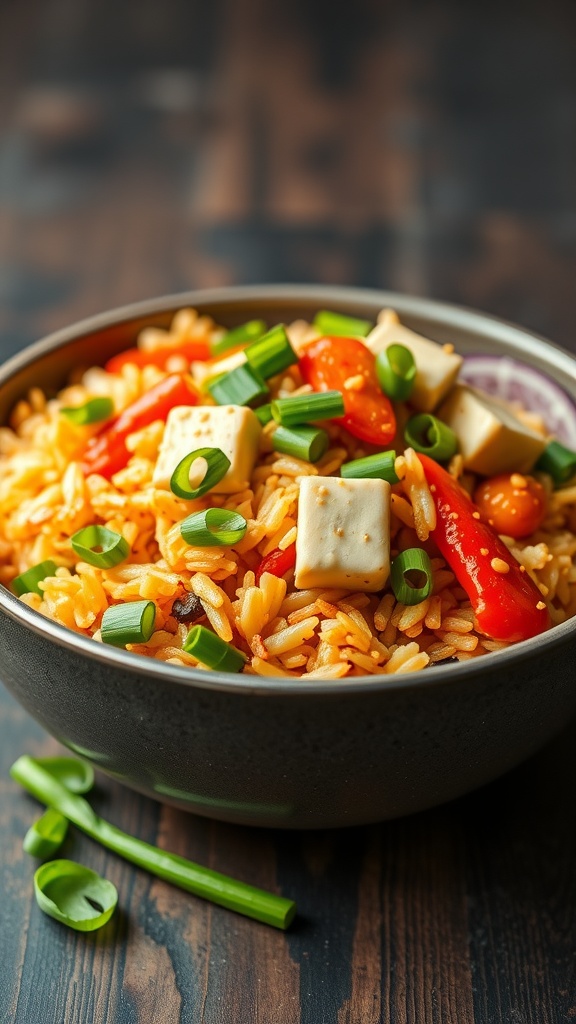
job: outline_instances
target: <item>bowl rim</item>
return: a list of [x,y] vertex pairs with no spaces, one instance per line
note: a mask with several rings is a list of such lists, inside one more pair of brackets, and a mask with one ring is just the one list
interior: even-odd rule
[[[264,696],[299,696],[305,693],[329,696],[363,693],[378,693],[449,685],[482,678],[487,672],[505,670],[511,661],[524,660],[562,644],[576,629],[576,616],[552,627],[544,633],[489,655],[463,662],[435,666],[432,672],[416,671],[404,674],[378,675],[338,680],[287,678],[225,673],[178,666],[105,645],[56,623],[25,605],[5,587],[0,584],[0,608],[11,618],[60,646],[108,666],[113,665],[131,676],[145,676],[187,687]],[[558,370],[576,379],[576,357],[539,334],[492,315],[463,306],[386,290],[307,284],[267,284],[190,290],[135,302],[84,319],[51,333],[10,358],[0,366],[0,388],[11,378],[39,358],[87,335],[126,322],[190,306],[259,302],[301,301],[348,306],[392,306],[402,315],[428,317],[441,325],[475,331],[480,337],[520,344],[541,362],[553,363]]]

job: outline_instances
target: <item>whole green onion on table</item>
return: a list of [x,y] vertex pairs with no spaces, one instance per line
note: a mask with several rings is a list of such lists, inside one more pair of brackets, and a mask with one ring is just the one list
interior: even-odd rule
[[38,800],[62,815],[92,838],[130,862],[171,883],[193,894],[254,919],[281,929],[287,929],[294,917],[297,907],[293,901],[235,880],[227,876],[155,847],[123,832],[97,815],[89,803],[82,797],[71,792],[36,760],[24,754],[10,768],[11,777]]

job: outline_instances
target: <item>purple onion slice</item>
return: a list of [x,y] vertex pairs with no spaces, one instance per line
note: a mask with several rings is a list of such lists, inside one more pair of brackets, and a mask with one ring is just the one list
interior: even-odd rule
[[507,357],[478,355],[465,357],[460,373],[460,378],[463,382],[510,403],[519,403],[528,411],[541,415],[550,433],[572,448],[576,447],[576,406],[567,393],[553,380],[532,367]]

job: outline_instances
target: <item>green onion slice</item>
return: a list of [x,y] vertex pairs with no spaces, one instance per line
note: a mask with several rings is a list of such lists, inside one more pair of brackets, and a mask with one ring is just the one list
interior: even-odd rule
[[197,547],[218,546],[232,546],[240,542],[246,533],[247,525],[246,519],[238,513],[220,508],[210,508],[200,512],[193,513],[182,521],[180,527],[182,537],[189,545]]
[[[208,447],[198,449],[190,453],[181,460],[174,471],[170,480],[170,487],[173,493],[182,498],[190,500],[200,497],[216,486],[224,477],[228,471],[231,464],[230,460],[221,449]],[[204,475],[200,483],[194,488],[191,483],[191,469],[197,460],[202,460],[199,468],[205,467]]]
[[280,324],[246,348],[245,353],[247,360],[254,371],[266,380],[298,362],[298,358],[288,338],[284,325]]
[[34,876],[34,886],[37,903],[44,913],[75,930],[84,932],[93,931],[105,925],[112,915],[117,904],[118,894],[114,885],[90,869],[73,861],[61,859],[50,861],[38,868]]
[[271,403],[269,403],[259,407],[254,410],[255,414],[263,427],[273,419]]
[[534,467],[538,471],[545,472],[551,476],[557,488],[569,482],[576,473],[576,453],[557,441],[551,441],[540,456]]
[[367,478],[384,480],[392,484],[398,483],[399,479],[395,471],[396,451],[390,450],[348,462],[341,466],[341,476],[345,478],[354,478],[363,479]]
[[61,846],[66,836],[68,828],[68,820],[56,810],[48,809],[28,830],[23,841],[23,848],[26,853],[43,860],[53,856]]
[[156,614],[156,607],[153,601],[142,600],[109,606],[102,616],[101,633],[102,641],[107,644],[119,647],[125,647],[129,644],[147,643],[154,630]]
[[71,792],[79,794],[85,793],[91,790],[94,784],[94,770],[88,762],[74,758],[64,756],[37,758],[39,764]]
[[411,548],[399,553],[392,563],[391,568],[391,585],[396,598],[400,602],[406,605],[415,605],[426,599],[431,594],[433,583],[433,572],[428,554],[422,548]]
[[231,672],[241,672],[247,660],[244,654],[202,625],[197,625],[192,627],[186,639],[183,649],[194,656],[199,661],[208,668]]
[[65,416],[72,422],[78,425],[87,425],[102,421],[111,417],[114,411],[114,402],[108,397],[96,397],[77,407],[62,407],[60,410],[61,414]]
[[207,384],[207,388],[215,402],[220,405],[232,405],[250,406],[260,404],[268,395],[268,388],[262,377],[248,364],[244,364],[222,375],[210,380]]
[[378,354],[376,358],[376,370],[379,382],[383,392],[393,400],[404,401],[408,399],[413,389],[416,375],[416,364],[412,352],[406,347],[400,344],[392,344]]
[[220,355],[230,349],[255,340],[259,338],[266,332],[267,326],[265,322],[261,320],[253,320],[238,326],[230,330],[219,340],[211,344],[211,351],[214,356]]
[[345,411],[342,392],[335,390],[306,394],[276,400],[272,402],[272,415],[277,423],[287,427],[302,425],[320,420],[336,418],[343,416]]
[[369,321],[343,315],[335,312],[323,310],[318,312],[314,318],[313,325],[321,334],[339,336],[366,337],[370,332],[374,325]]
[[119,564],[127,558],[130,553],[130,546],[124,537],[116,531],[112,531],[101,525],[94,524],[77,531],[71,538],[71,545],[75,553],[84,561],[99,568],[109,568]]
[[327,450],[329,445],[329,436],[323,429],[306,426],[290,429],[280,426],[272,434],[272,446],[275,451],[293,456],[311,463],[317,462]]
[[16,577],[11,584],[14,593],[18,596],[28,593],[36,593],[42,595],[43,592],[39,588],[38,584],[47,578],[55,575],[57,568],[56,564],[51,560],[45,560]]
[[13,779],[38,800],[63,814],[71,822],[100,844],[132,863],[158,877],[186,891],[247,916],[281,929],[287,929],[294,917],[297,907],[293,901],[239,881],[177,855],[155,847],[124,832],[97,815],[86,799],[71,793],[36,760],[28,756],[22,756],[12,765],[10,772]]
[[405,442],[416,451],[423,453],[437,461],[444,461],[452,457],[458,449],[458,441],[455,433],[447,425],[431,414],[427,413],[422,413],[409,418],[404,431]]

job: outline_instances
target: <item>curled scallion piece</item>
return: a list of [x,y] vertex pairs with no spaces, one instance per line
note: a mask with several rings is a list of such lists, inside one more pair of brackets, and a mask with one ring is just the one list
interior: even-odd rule
[[266,380],[279,373],[298,362],[298,357],[291,345],[284,325],[280,324],[273,328],[266,334],[251,344],[246,348],[245,353],[248,362],[254,371]]
[[449,426],[430,413],[422,413],[409,418],[404,431],[405,442],[416,451],[427,455],[436,461],[445,461],[451,458],[458,449],[458,441],[455,433]]
[[360,337],[366,337],[370,332],[374,325],[369,321],[344,315],[330,311],[324,310],[318,312],[313,321],[313,325],[321,334],[329,336]]
[[68,820],[57,811],[50,808],[28,829],[23,841],[23,847],[26,853],[43,860],[53,857],[64,841],[68,828]]
[[417,604],[426,599],[431,594],[433,583],[433,572],[428,554],[422,548],[410,548],[399,553],[391,563],[390,581],[396,599],[403,604],[409,606]]
[[189,545],[198,547],[219,546],[232,546],[238,543],[243,539],[248,525],[246,519],[238,513],[229,510],[218,508],[209,508],[209,509],[192,514],[183,520],[180,525],[180,531],[183,538]]
[[[36,761],[28,756],[22,756],[11,767],[11,776],[28,792],[41,802],[56,810],[92,838],[132,863],[187,891],[244,915],[285,930],[294,918],[296,906],[293,901],[243,883],[146,843],[121,831],[98,816],[84,798],[71,793]],[[53,894],[47,894],[54,904]]]
[[130,546],[122,535],[101,525],[92,524],[77,531],[71,538],[71,545],[75,553],[85,562],[98,568],[110,568],[119,564],[127,558],[130,553]]
[[65,756],[37,758],[36,761],[70,791],[77,794],[83,794],[90,791],[94,784],[94,770],[88,762]]
[[17,597],[27,593],[36,593],[42,596],[42,591],[39,587],[38,584],[47,578],[55,575],[57,568],[56,564],[51,560],[46,560],[32,567],[12,580],[12,588]]
[[[173,493],[184,499],[193,500],[200,497],[212,489],[224,478],[230,467],[230,460],[221,449],[213,447],[205,447],[191,452],[182,459],[176,467],[170,479],[170,487]],[[195,488],[191,483],[191,471],[198,460],[202,460],[205,467],[204,476]]]
[[34,886],[36,899],[40,909],[49,916],[75,930],[86,932],[95,930],[106,924],[114,912],[118,899],[118,894],[115,886],[92,870],[74,861],[61,859],[50,861],[38,868],[34,876]]
[[407,347],[400,344],[392,344],[378,354],[376,358],[376,371],[381,388],[387,396],[397,401],[406,401],[412,393],[416,376],[416,365],[413,354]]
[[114,404],[111,398],[107,397],[96,397],[89,400],[82,405],[73,407],[62,407],[59,412],[76,425],[87,425],[103,421],[111,417],[114,412]]

